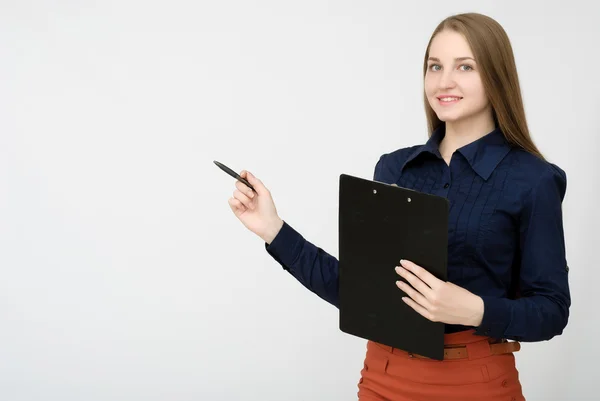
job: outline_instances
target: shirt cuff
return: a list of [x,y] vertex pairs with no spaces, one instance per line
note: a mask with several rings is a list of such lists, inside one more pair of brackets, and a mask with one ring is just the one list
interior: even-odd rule
[[481,324],[476,328],[476,332],[475,334],[488,336],[497,339],[503,339],[506,335],[506,330],[511,321],[511,300],[505,298],[501,298],[490,296],[481,296],[484,304],[484,312]]
[[299,233],[284,221],[280,230],[276,236],[270,244],[265,243],[265,249],[271,256],[281,264],[284,269],[289,270],[297,260],[301,252],[305,240],[300,233]]

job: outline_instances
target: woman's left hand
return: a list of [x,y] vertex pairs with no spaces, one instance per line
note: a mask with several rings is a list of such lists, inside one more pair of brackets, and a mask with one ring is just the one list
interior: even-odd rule
[[476,327],[480,325],[483,317],[484,307],[483,300],[478,296],[452,283],[440,280],[423,268],[408,260],[400,260],[401,266],[396,267],[396,272],[407,281],[410,285],[398,280],[396,285],[409,296],[403,298],[404,302],[430,321]]

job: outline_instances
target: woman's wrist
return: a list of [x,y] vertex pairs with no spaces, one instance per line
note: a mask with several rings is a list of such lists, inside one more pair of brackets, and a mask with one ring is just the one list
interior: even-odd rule
[[268,226],[266,231],[262,238],[267,244],[270,244],[274,239],[277,235],[281,229],[283,225],[283,220],[277,216],[277,218],[273,223]]
[[467,326],[476,327],[480,326],[483,319],[484,311],[484,303],[481,297],[475,295],[472,303],[473,309],[468,322],[466,322]]

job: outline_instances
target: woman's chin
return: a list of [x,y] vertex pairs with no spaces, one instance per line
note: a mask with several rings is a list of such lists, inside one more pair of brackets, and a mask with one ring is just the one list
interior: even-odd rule
[[437,115],[439,120],[446,123],[453,123],[461,120],[461,116],[454,115],[447,113],[440,113],[438,114]]

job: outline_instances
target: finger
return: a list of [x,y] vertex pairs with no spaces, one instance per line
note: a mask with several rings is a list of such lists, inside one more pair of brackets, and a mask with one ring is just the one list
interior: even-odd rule
[[433,290],[425,283],[418,277],[411,272],[401,266],[396,266],[396,272],[408,282],[412,287],[418,291],[428,299],[430,299],[433,294]]
[[259,196],[262,195],[266,194],[269,192],[262,182],[262,181],[255,177],[253,174],[246,170],[243,170],[240,175],[241,177],[246,179],[254,188]]
[[234,198],[229,198],[228,202],[230,206],[231,209],[236,216],[239,216],[244,213],[247,209],[238,199]]
[[412,273],[419,278],[431,288],[435,289],[442,282],[434,276],[425,269],[418,265],[410,261],[406,260],[401,260],[400,263],[405,269]]
[[418,304],[413,300],[407,297],[403,297],[402,300],[414,310],[422,316],[431,321],[435,321],[433,317],[429,311],[420,305]]
[[237,189],[233,191],[234,198],[235,198],[239,200],[246,208],[250,209],[254,209],[254,204],[253,204],[251,199],[239,190]]
[[426,298],[425,296],[415,289],[406,283],[400,280],[396,282],[397,287],[401,290],[418,304],[427,309],[430,309],[431,304]]
[[238,190],[245,194],[251,199],[252,199],[256,196],[255,195],[254,191],[247,186],[247,185],[240,181],[236,181],[235,185]]

